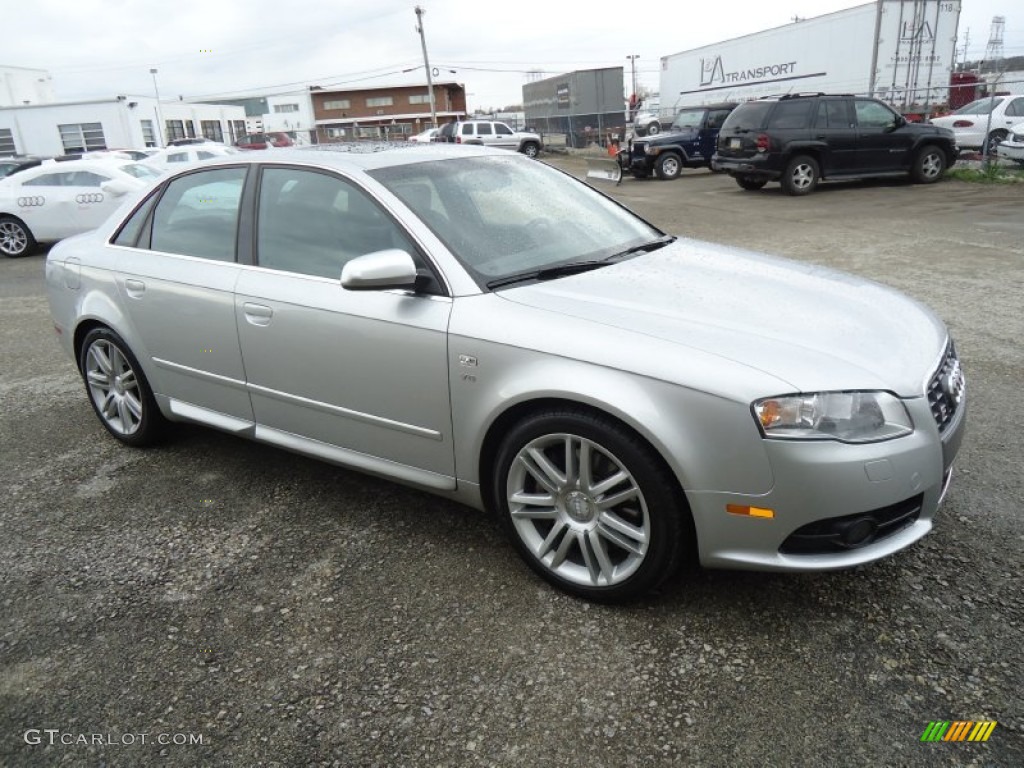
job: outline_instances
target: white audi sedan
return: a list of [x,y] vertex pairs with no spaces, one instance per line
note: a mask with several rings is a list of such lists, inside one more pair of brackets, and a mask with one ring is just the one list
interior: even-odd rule
[[585,598],[610,601],[632,598],[658,586],[687,558],[714,567],[799,571],[848,568],[894,554],[929,533],[949,483],[966,422],[965,380],[948,329],[932,311],[890,288],[828,269],[666,234],[595,190],[544,164],[496,149],[405,144],[336,151],[288,149],[223,158],[167,176],[95,232],[65,240],[50,251],[45,274],[57,338],[78,368],[97,419],[114,438],[137,447],[159,439],[168,420],[195,422],[431,491],[498,514],[526,563],[553,585]]
[[53,242],[97,227],[117,209],[128,194],[142,189],[159,176],[159,172],[130,161],[114,158],[59,161],[47,160],[36,166],[0,179],[0,253],[9,258],[31,254],[37,244]]

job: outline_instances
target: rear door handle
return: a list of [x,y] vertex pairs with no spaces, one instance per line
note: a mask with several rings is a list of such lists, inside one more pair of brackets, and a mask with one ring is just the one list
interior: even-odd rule
[[273,315],[273,309],[267,306],[249,302],[244,302],[243,307],[246,319],[249,323],[258,326],[268,326]]
[[146,286],[144,282],[136,279],[129,278],[125,280],[125,290],[129,297],[135,299],[141,299],[144,293]]

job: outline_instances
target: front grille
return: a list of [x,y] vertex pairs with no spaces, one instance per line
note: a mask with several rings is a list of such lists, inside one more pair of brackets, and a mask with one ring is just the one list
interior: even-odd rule
[[965,380],[953,342],[951,340],[941,364],[929,381],[926,393],[931,411],[941,434],[952,421],[963,399],[965,387]]
[[[778,549],[785,554],[815,555],[842,552],[861,547],[888,537],[907,527],[917,520],[922,509],[923,493],[902,502],[867,512],[820,520],[803,526],[790,535]],[[846,536],[853,526],[867,523],[874,528],[873,533],[851,544]]]
[[634,156],[642,156],[645,154],[647,146],[647,142],[641,141],[634,141],[631,146],[631,154]]

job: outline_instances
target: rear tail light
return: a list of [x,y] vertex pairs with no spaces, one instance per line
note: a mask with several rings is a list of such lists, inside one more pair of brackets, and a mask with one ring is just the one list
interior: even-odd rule
[[456,136],[455,141],[455,143],[462,143],[462,141],[461,136]]
[[973,127],[974,123],[968,120],[958,120],[953,123],[953,128],[966,128]]
[[757,135],[756,143],[756,147],[758,152],[767,152],[770,147],[770,141],[769,136],[764,134]]

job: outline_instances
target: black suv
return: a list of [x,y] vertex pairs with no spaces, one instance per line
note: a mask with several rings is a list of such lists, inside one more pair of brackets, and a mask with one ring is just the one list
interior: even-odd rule
[[736,103],[724,103],[683,108],[676,116],[668,130],[655,136],[632,140],[627,150],[620,153],[620,164],[637,178],[647,178],[653,170],[659,179],[675,179],[684,167],[710,167],[720,129],[732,110],[736,107]]
[[921,183],[931,183],[939,180],[947,168],[955,163],[959,152],[953,131],[928,124],[911,123],[884,103],[872,98],[847,95],[828,95],[819,93],[763,98],[742,104],[729,115],[719,133],[717,153],[713,157],[714,169],[728,172],[744,190],[759,190],[769,181],[778,180],[786,194],[803,195],[812,192],[820,179],[857,178],[906,175]]

